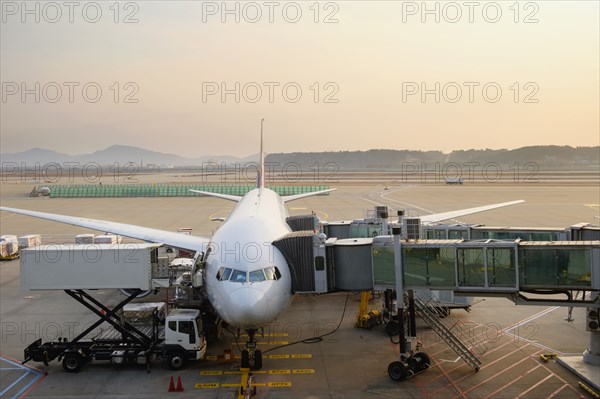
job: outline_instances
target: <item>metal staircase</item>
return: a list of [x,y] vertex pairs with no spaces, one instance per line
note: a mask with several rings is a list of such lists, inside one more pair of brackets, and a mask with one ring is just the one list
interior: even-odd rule
[[[471,367],[476,371],[480,370],[481,362],[479,358],[488,349],[483,342],[477,342],[473,334],[469,334],[463,329],[459,319],[449,328],[442,318],[446,318],[449,313],[449,309],[445,308],[439,302],[435,301],[431,298],[427,300],[416,294],[414,298],[416,308],[419,312],[421,316],[431,327],[449,346],[458,355]],[[461,336],[465,341],[461,341]]]

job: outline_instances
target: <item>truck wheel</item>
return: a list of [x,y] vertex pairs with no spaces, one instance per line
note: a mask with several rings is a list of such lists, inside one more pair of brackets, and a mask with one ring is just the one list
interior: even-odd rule
[[186,359],[184,354],[180,352],[176,352],[168,355],[168,362],[169,368],[173,370],[177,370],[181,369],[185,365],[185,361]]
[[66,372],[75,373],[79,372],[83,364],[83,357],[78,353],[74,352],[65,354],[62,363],[62,365]]

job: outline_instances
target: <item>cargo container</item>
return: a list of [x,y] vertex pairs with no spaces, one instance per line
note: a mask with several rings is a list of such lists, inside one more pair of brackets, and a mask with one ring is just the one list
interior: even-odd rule
[[26,235],[18,237],[18,245],[20,249],[41,245],[41,235],[37,234],[28,234],[30,235]]
[[5,260],[16,259],[19,255],[19,251],[18,240],[16,235],[2,235],[0,238],[0,259]]

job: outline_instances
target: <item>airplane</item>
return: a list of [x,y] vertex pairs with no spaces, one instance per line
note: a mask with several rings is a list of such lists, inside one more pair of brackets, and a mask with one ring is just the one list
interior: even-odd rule
[[[272,321],[289,306],[293,298],[292,269],[281,252],[270,244],[292,231],[286,220],[288,214],[285,203],[334,191],[335,188],[300,194],[281,196],[265,186],[265,175],[259,171],[257,187],[242,196],[191,190],[197,193],[236,202],[236,207],[210,238],[115,222],[77,217],[0,206],[0,210],[121,235],[151,242],[161,243],[176,248],[195,252],[195,260],[200,258],[205,264],[204,282],[209,302],[222,321],[248,333],[246,349],[242,351],[242,367],[249,368],[251,359],[256,370],[262,367],[262,352],[256,348],[255,334]],[[428,223],[516,204],[524,201],[513,201],[493,205],[423,216]],[[260,171],[264,171],[265,159],[261,121]]]

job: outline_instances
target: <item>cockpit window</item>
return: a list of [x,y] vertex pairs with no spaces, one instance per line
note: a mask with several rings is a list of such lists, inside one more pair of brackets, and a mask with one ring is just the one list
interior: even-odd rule
[[278,280],[282,277],[277,267],[273,266],[274,267],[269,267],[264,269],[264,273],[266,277],[267,280]]
[[218,271],[216,276],[217,280],[221,281],[225,281],[229,280],[230,277],[232,272],[232,269],[230,268],[221,267]]
[[245,283],[246,281],[246,272],[244,271],[237,270],[233,270],[230,281],[235,282]]
[[265,281],[265,276],[263,272],[263,270],[257,270],[249,273],[249,281],[252,283],[256,282],[260,282]]
[[233,270],[230,268],[225,268],[224,272],[223,270],[221,281],[224,281],[229,280],[229,279],[231,275]]
[[278,280],[282,277],[278,267],[272,266],[264,269],[252,271],[248,273],[245,271],[222,267],[218,270],[217,277],[220,281],[228,281],[241,283],[245,283],[248,281],[252,283],[261,282],[268,280]]

